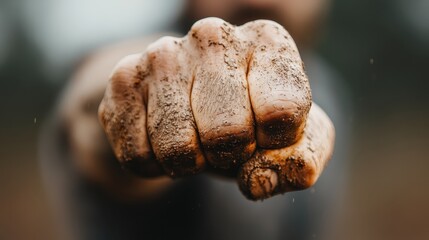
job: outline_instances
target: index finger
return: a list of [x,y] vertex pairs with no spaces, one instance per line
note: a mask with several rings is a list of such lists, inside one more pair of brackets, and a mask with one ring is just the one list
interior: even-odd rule
[[311,106],[311,93],[308,79],[304,71],[303,65],[297,48],[292,38],[282,26],[274,22],[266,20],[258,20],[244,25],[241,27],[248,36],[253,42],[253,50],[250,55],[248,69],[247,78],[249,86],[249,93],[256,122],[256,127],[257,143],[259,147],[266,148],[279,148],[288,146],[300,139],[304,128],[308,112]]

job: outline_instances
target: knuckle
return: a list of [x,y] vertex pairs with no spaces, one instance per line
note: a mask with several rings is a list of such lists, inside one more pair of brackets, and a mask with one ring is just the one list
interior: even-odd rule
[[149,57],[152,58],[156,57],[161,54],[172,53],[170,52],[175,52],[176,48],[175,47],[175,42],[180,41],[180,39],[173,37],[168,36],[164,36],[151,44],[148,46],[146,51]]
[[276,45],[281,44],[288,40],[292,39],[290,35],[284,27],[277,23],[273,21],[269,20],[257,20],[253,22],[252,22],[250,26],[256,34],[256,37],[262,39],[265,43],[272,44]]
[[223,20],[219,18],[214,17],[210,17],[208,18],[207,18],[200,20],[193,24],[190,31],[191,33],[195,32],[206,31],[212,32],[211,31],[217,32],[215,31],[220,31],[222,26],[223,26],[228,23]]
[[180,44],[182,40],[178,38],[166,36],[159,39],[153,43],[148,46],[146,50],[146,54],[148,61],[154,65],[152,66],[163,67],[168,67],[171,61],[176,58],[179,49],[177,44]]
[[120,79],[125,77],[129,77],[133,75],[137,65],[139,64],[140,58],[140,54],[132,54],[134,55],[129,55],[123,58],[117,63],[112,72],[111,77],[112,81],[116,81]]
[[234,35],[233,26],[223,20],[219,18],[210,17],[210,18],[203,19],[195,23],[192,27],[188,34],[190,41],[197,45],[202,49],[205,47],[218,46],[225,47],[228,43],[228,39],[232,39],[231,35]]

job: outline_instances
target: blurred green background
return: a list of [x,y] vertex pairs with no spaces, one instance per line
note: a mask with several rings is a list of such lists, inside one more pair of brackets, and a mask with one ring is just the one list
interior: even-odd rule
[[[340,74],[351,91],[355,113],[347,119],[353,130],[353,146],[346,202],[342,210],[342,220],[336,235],[339,239],[429,239],[429,230],[427,220],[429,216],[429,193],[427,185],[429,181],[429,85],[428,81],[429,57],[429,1],[425,0],[351,0],[333,2],[327,25],[317,50]],[[24,0],[20,1],[4,0],[0,2],[0,239],[56,239],[55,224],[39,171],[37,151],[39,131],[72,71],[87,51],[103,44],[149,33],[164,28],[177,17],[182,1],[129,1],[125,4],[100,1],[63,1],[43,0],[37,1]],[[111,9],[127,12],[121,18],[113,17]]]

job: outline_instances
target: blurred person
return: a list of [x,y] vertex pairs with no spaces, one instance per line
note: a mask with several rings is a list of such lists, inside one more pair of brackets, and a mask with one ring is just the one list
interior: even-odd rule
[[[348,139],[348,127],[345,121],[350,107],[347,103],[347,93],[335,73],[312,50],[328,10],[330,1],[264,0],[188,0],[182,18],[171,26],[170,32],[131,40],[104,47],[87,57],[71,78],[54,112],[50,122],[46,126],[41,138],[42,169],[49,192],[59,213],[60,224],[65,238],[78,239],[165,239],[170,238],[203,239],[299,239],[324,238],[335,226],[336,216],[341,207],[342,193],[345,181]],[[115,158],[98,120],[97,110],[103,96],[111,71],[119,60],[125,56],[144,51],[149,44],[161,36],[184,34],[196,20],[210,16],[219,17],[233,24],[241,25],[249,21],[260,19],[271,19],[283,25],[290,33],[299,47],[312,88],[313,100],[321,106],[333,120],[337,133],[336,150],[332,160],[314,187],[310,190],[289,193],[259,202],[248,201],[243,197],[234,181],[217,179],[205,174],[174,180],[166,176],[151,179],[141,178],[122,168]]]

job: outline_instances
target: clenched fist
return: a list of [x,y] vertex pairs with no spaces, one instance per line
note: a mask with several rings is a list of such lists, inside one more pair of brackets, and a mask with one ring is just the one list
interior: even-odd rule
[[334,138],[334,127],[325,113],[311,101],[311,91],[296,45],[285,29],[275,22],[265,20],[253,21],[237,28],[218,18],[208,18],[196,22],[184,38],[163,37],[149,46],[143,54],[131,55],[120,61],[114,69],[103,100],[99,108],[99,117],[116,156],[122,164],[144,176],[152,176],[165,173],[173,177],[192,175],[207,169],[232,173],[238,176],[239,187],[249,199],[263,199],[276,194],[305,188],[314,184],[332,154]]

